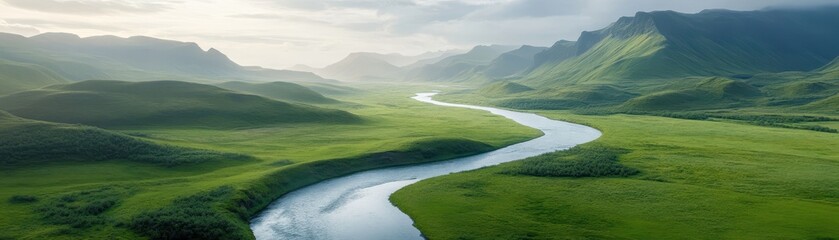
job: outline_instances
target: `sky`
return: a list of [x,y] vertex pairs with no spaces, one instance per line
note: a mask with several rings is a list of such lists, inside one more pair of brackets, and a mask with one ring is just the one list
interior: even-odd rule
[[203,0],[199,1],[183,0],[0,0],[0,31],[30,36],[46,32],[68,32],[82,36],[111,35],[126,37],[139,35],[183,41],[196,42],[205,49],[216,48],[241,65],[285,68],[297,64],[321,67],[339,60],[351,52],[399,53],[413,55],[429,51],[467,49],[475,45],[490,44],[549,46],[559,40],[575,40],[582,31],[601,29],[622,16],[630,16],[639,11],[670,10],[693,13],[706,9],[754,10],[768,7],[837,4],[839,0],[555,0]]

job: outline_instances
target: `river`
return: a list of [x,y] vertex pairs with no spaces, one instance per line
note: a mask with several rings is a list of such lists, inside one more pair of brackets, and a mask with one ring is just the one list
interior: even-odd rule
[[568,148],[597,139],[602,134],[595,129],[586,126],[553,120],[531,113],[525,113],[487,107],[439,102],[432,99],[433,93],[419,93],[413,98],[419,101],[446,107],[457,107],[488,111],[494,114],[508,118],[522,125],[541,130],[545,135],[534,139],[482,154],[445,161],[399,167],[370,170],[328,180],[293,191],[278,199],[252,220],[250,226],[257,239],[361,239],[365,240],[386,239],[423,239],[420,233],[413,225],[412,220],[389,202],[389,196],[399,189],[423,179],[509,162]]

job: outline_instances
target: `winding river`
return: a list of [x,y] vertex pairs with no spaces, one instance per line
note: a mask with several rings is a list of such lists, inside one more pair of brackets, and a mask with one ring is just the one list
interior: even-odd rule
[[448,107],[460,107],[487,111],[511,119],[520,124],[540,130],[545,134],[538,138],[482,154],[445,161],[416,165],[371,170],[329,180],[305,187],[287,194],[278,199],[251,221],[251,228],[257,239],[362,239],[366,240],[381,239],[423,239],[420,233],[413,225],[412,220],[389,202],[389,196],[399,189],[423,179],[489,166],[565,149],[594,140],[600,136],[600,132],[592,128],[576,124],[553,120],[531,113],[524,113],[486,107],[439,102],[432,99],[433,93],[419,93],[413,99],[423,102]]

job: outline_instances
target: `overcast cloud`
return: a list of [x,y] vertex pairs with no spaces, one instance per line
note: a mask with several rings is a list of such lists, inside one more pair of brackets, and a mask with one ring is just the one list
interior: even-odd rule
[[581,31],[600,29],[622,16],[633,15],[638,11],[669,10],[692,13],[711,8],[721,8],[737,10],[754,10],[774,6],[809,6],[839,3],[835,0],[705,0],[701,1],[653,0],[321,0],[209,0],[201,1],[179,0],[0,0],[0,30],[29,36],[45,32],[69,32],[84,36],[101,35],[134,36],[139,35],[197,42],[206,49],[212,47],[219,49],[241,64],[281,68],[300,63],[315,66],[322,66],[338,60],[350,52],[365,51],[417,54],[424,52],[457,48],[467,48],[480,44],[524,44],[548,46],[561,39],[575,40]]

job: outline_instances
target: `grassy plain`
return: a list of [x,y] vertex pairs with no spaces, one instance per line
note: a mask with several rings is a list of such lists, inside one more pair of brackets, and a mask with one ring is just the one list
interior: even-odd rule
[[[327,178],[371,168],[445,159],[490,150],[538,136],[538,132],[485,112],[461,109],[446,109],[408,99],[420,88],[388,86],[340,96],[339,100],[349,102],[332,106],[360,116],[364,121],[347,124],[317,123],[296,123],[235,129],[126,127],[109,129],[156,143],[255,156],[249,161],[216,161],[167,167],[118,159],[89,162],[53,162],[37,166],[0,166],[0,239],[98,239],[114,237],[126,239],[174,236],[202,236],[184,235],[183,229],[199,231],[213,227],[229,230],[225,234],[213,236],[217,238],[252,238],[247,223],[248,217],[285,192]],[[185,224],[179,229],[162,229],[150,233],[147,228],[162,224]],[[179,210],[178,206],[195,204],[202,207]],[[394,158],[376,153],[393,153]]]
[[[584,116],[562,111],[541,111],[545,116],[591,125],[603,131],[605,135],[589,145],[607,146],[628,150],[618,158],[620,164],[639,170],[639,174],[629,176],[583,177],[544,177],[510,174],[534,166],[531,161],[545,161],[546,156],[463,173],[454,174],[425,180],[396,192],[390,199],[401,209],[413,218],[419,229],[430,239],[834,239],[839,238],[839,191],[839,138],[833,133],[749,125],[735,122],[703,121],[633,115]],[[834,121],[830,123],[821,125],[836,126]],[[554,161],[568,161],[559,157]]]

